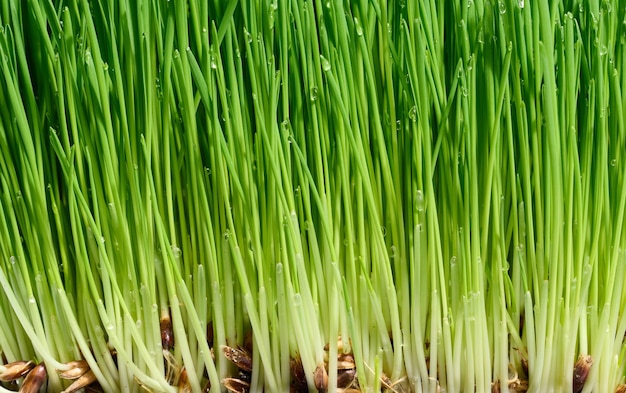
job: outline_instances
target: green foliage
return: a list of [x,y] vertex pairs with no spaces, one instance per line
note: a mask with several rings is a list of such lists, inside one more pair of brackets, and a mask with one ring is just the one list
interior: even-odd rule
[[[503,392],[527,384],[530,392],[572,391],[574,365],[580,354],[594,361],[583,391],[609,392],[624,381],[626,316],[626,223],[626,99],[626,9],[619,0],[497,1],[256,1],[137,0],[109,1],[6,0],[0,6],[0,266],[0,348],[4,364],[22,359],[46,363],[50,392],[69,386],[54,370],[67,370],[69,361],[85,359],[105,391],[176,391],[167,368],[185,369],[191,391],[200,392],[208,379],[214,392],[235,369],[219,348],[242,345],[249,331],[253,338],[251,391],[289,391],[293,358],[301,359],[309,389],[315,389],[315,372],[320,365],[328,370],[328,390],[337,388],[338,353],[353,353],[361,390],[392,388],[397,391],[490,392],[496,383]],[[171,318],[175,344],[164,365],[160,319]],[[213,348],[207,338],[207,324],[213,332]]]

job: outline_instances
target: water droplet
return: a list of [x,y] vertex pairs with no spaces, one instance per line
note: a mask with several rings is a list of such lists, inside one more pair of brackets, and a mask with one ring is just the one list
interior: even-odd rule
[[274,28],[275,15],[274,17],[275,12],[273,8],[269,10],[268,17],[268,22],[270,30]]
[[499,13],[501,14],[505,14],[507,10],[506,9],[506,5],[504,1],[500,0],[498,2]]
[[10,259],[10,263],[13,265],[15,265],[17,261],[17,258],[15,256],[11,256]]
[[106,327],[107,330],[112,331],[114,328],[113,324],[108,324]]
[[182,253],[181,249],[177,246],[176,245],[172,245],[171,247],[173,255],[175,259],[180,259]]
[[100,239],[99,238],[101,244],[105,244],[105,240],[104,236],[101,236]]
[[36,303],[36,299],[33,297],[29,297],[29,303],[34,304]]
[[217,69],[217,67],[216,60],[214,55],[211,55],[210,60],[210,65],[212,69]]
[[409,114],[408,115],[410,119],[414,122],[417,121],[417,109],[415,105],[409,110]]
[[463,97],[467,97],[468,95],[468,89],[464,86],[461,87],[461,92]]
[[301,299],[301,295],[299,293],[295,293],[293,299],[293,303],[295,307],[300,307],[302,302]]
[[103,65],[103,68],[106,73],[109,69],[108,63],[106,61]]
[[281,122],[281,127],[284,132],[288,132],[289,131],[291,127],[290,124],[290,120],[288,119],[286,119]]
[[175,58],[179,58],[180,56],[180,52],[178,50],[174,50],[173,57]]
[[316,86],[312,86],[310,90],[310,100],[314,102],[315,101],[318,99],[318,89]]
[[390,258],[395,259],[397,256],[397,247],[394,245],[393,244],[390,248]]
[[385,226],[382,226],[381,228],[382,236],[385,237],[387,236],[387,230]]
[[613,168],[614,167],[617,165],[617,161],[614,157],[610,162],[610,164]]
[[246,41],[250,44],[252,43],[253,39],[252,35],[244,27],[244,35],[246,39]]
[[469,0],[467,3],[467,8],[469,8],[473,6],[474,5],[474,1],[473,0]]
[[422,190],[417,190],[416,193],[415,197],[416,205],[418,211],[421,212],[424,210],[424,195]]
[[331,65],[329,61],[322,55],[320,55],[320,59],[322,67],[322,68],[325,72],[330,71],[331,67]]
[[225,240],[229,240],[230,236],[230,230],[226,230],[223,234],[224,241]]
[[363,30],[362,26],[359,21],[358,18],[354,17],[354,20],[356,32],[358,36],[362,36],[363,34]]
[[450,260],[450,263],[451,267],[455,267],[456,266],[457,258],[456,256],[452,256]]
[[401,130],[401,125],[402,125],[400,120],[397,120],[396,123],[396,130],[399,130],[397,131]]
[[522,9],[525,7],[525,1],[523,0],[518,0],[518,6],[521,10]]

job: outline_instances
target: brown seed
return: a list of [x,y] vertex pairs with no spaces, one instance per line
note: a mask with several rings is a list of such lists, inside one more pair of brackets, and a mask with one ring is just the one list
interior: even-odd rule
[[179,393],[188,393],[192,391],[189,379],[185,367],[183,367],[180,372],[179,376],[178,377],[178,382],[177,384]]
[[72,380],[80,377],[90,370],[90,367],[86,360],[81,360],[77,361],[72,361],[65,364],[68,366],[68,370],[59,371],[59,376],[64,379],[68,379]]
[[509,390],[515,392],[519,393],[523,393],[528,391],[528,380],[524,379],[516,379],[518,380],[509,383]]
[[573,393],[580,393],[583,388],[591,367],[593,363],[592,357],[588,355],[580,355],[576,363],[574,368],[573,379]]
[[27,374],[21,387],[19,391],[21,393],[37,393],[46,381],[47,379],[47,374],[45,366],[42,362],[36,366]]
[[250,388],[250,384],[244,381],[234,378],[226,378],[222,380],[222,384],[231,392],[238,393],[246,393],[248,392]]
[[352,354],[339,354],[338,357],[337,369],[340,370],[354,369],[356,367],[354,358]]
[[290,359],[291,379],[291,391],[295,393],[304,392],[308,392],[308,389],[305,372],[300,357]]
[[315,386],[318,390],[319,391],[323,392],[327,390],[328,386],[328,375],[324,365],[322,364],[323,365],[318,365],[314,373],[314,380]]
[[175,343],[174,339],[172,323],[170,317],[167,315],[163,315],[160,321],[160,325],[162,344],[163,349],[168,350],[172,349]]
[[245,382],[251,383],[252,377],[252,376],[251,372],[247,371],[239,370],[238,375],[238,379],[239,379]]
[[95,375],[92,370],[88,370],[88,371],[78,378],[66,389],[61,393],[71,393],[75,392],[92,384],[97,380]]
[[356,371],[355,367],[350,369],[342,369],[338,370],[337,381],[337,388],[348,388],[354,383],[356,375]]
[[228,359],[233,363],[240,369],[245,371],[252,372],[252,359],[250,355],[246,350],[239,348],[234,348],[227,346],[222,346],[222,350],[226,358]]
[[9,363],[3,366],[2,372],[0,372],[0,381],[4,382],[8,382],[16,380],[24,376],[35,367],[35,363],[31,361],[17,361]]

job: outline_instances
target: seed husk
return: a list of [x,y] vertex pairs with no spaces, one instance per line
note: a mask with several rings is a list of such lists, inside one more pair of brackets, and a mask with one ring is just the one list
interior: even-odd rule
[[5,382],[9,382],[17,380],[25,375],[35,367],[35,363],[31,361],[16,361],[5,365],[3,370],[0,374],[0,381]]
[[47,379],[47,372],[44,363],[40,363],[36,366],[27,374],[23,384],[19,392],[22,393],[35,393],[39,391]]

